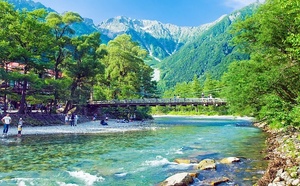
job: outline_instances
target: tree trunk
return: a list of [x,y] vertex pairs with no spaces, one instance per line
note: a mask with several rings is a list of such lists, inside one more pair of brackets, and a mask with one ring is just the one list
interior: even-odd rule
[[21,114],[25,114],[26,108],[26,100],[27,88],[27,84],[28,84],[27,80],[24,80],[22,90],[21,98],[20,103],[20,107],[18,113]]
[[[8,111],[7,104],[8,106],[7,102],[8,98],[7,100],[7,90],[9,83],[8,85],[8,81],[9,80],[5,79],[5,86],[4,93],[5,91],[4,98],[3,102],[4,100],[4,106],[3,104],[4,108],[4,112],[6,115],[7,109]],[[8,73],[8,63],[5,63],[5,72]]]
[[70,109],[71,102],[69,99],[66,103],[63,113],[66,114],[67,114],[67,113]]
[[75,82],[77,81],[73,82],[71,86],[71,91],[70,98],[67,102],[64,110],[65,115],[71,108],[73,103],[73,100],[75,96],[75,91],[77,87],[77,82]]

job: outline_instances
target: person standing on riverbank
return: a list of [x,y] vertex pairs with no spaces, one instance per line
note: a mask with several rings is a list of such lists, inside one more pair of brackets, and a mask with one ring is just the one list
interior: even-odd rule
[[3,136],[7,136],[7,131],[8,133],[9,126],[12,120],[10,116],[9,115],[8,113],[7,115],[2,118],[1,120],[4,124],[3,132]]
[[18,132],[17,136],[20,137],[21,137],[21,135],[23,124],[23,120],[24,119],[20,118],[18,124]]
[[74,125],[77,126],[78,119],[78,115],[76,113],[74,120]]
[[73,126],[74,126],[75,118],[74,112],[73,114],[72,112],[70,119],[70,125]]
[[65,124],[68,125],[69,119],[69,115],[67,113],[65,116]]

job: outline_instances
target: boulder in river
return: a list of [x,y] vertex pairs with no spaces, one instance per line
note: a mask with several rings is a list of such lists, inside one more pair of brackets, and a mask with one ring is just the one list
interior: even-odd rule
[[220,162],[220,163],[225,164],[230,164],[234,162],[238,162],[241,160],[239,158],[235,157],[226,157],[228,158],[223,158]]
[[215,160],[211,159],[205,159],[201,161],[200,162],[197,166],[197,169],[203,170],[210,169],[215,169],[216,167],[216,165]]
[[203,182],[204,185],[209,185],[216,186],[222,183],[224,183],[230,181],[229,178],[225,177],[219,177],[221,178],[216,178],[205,180]]
[[198,161],[196,160],[190,159],[186,159],[178,158],[173,161],[179,164],[185,164],[198,163]]
[[188,159],[184,159],[178,158],[173,161],[179,164],[189,164],[192,162]]
[[183,186],[192,184],[194,181],[193,177],[197,177],[197,173],[189,173],[183,172],[185,173],[179,173],[172,176],[171,176],[161,183],[160,186]]

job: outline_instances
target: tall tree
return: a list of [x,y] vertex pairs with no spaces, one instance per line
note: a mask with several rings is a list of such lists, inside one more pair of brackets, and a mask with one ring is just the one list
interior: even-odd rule
[[59,92],[65,88],[60,86],[60,85],[64,85],[68,82],[62,82],[66,80],[65,79],[59,78],[63,68],[64,68],[65,60],[71,53],[67,47],[69,44],[70,46],[71,39],[75,32],[71,27],[72,24],[80,22],[83,20],[79,14],[71,12],[67,12],[62,15],[60,15],[54,12],[51,12],[46,18],[46,22],[51,28],[52,32],[54,36],[52,43],[51,56],[50,54],[49,58],[54,61],[54,68],[53,66],[54,74],[54,79],[59,82],[53,82],[51,86],[52,86],[54,94],[54,101],[53,105],[56,106],[59,98],[59,95],[63,95]]
[[176,97],[185,98],[192,98],[193,96],[193,92],[191,91],[192,87],[192,85],[191,83],[183,82],[181,83],[177,83],[174,87],[170,89],[165,91],[163,97],[166,98],[178,98]]
[[12,92],[8,89],[8,82],[10,78],[9,76],[8,65],[12,57],[11,55],[12,55],[14,48],[10,39],[11,39],[10,33],[10,28],[13,23],[15,19],[16,13],[11,5],[5,2],[1,1],[0,2],[0,54],[0,80],[1,86],[4,85],[4,89],[0,89],[1,96],[3,96],[4,106],[4,112],[6,112],[7,106],[7,95]]
[[191,83],[191,88],[193,96],[192,97],[196,98],[200,98],[202,95],[202,90],[199,79],[198,79],[196,75],[194,75],[193,81]]
[[42,54],[48,50],[49,43],[47,42],[51,41],[52,36],[50,32],[50,28],[41,20],[45,19],[46,13],[44,9],[41,9],[30,12],[26,10],[18,11],[15,17],[15,21],[10,26],[10,41],[15,48],[13,49],[12,59],[14,59],[24,66],[22,74],[24,75],[23,82],[20,82],[22,86],[22,91],[21,96],[19,113],[24,113],[25,111],[26,98],[28,86],[28,81],[31,79],[26,77],[33,70],[42,68],[46,64],[41,59]]
[[[235,44],[243,51],[251,54],[251,59],[242,63],[238,69],[236,64],[233,65],[226,76],[225,83],[227,86],[227,92],[231,89],[233,95],[237,96],[234,101],[229,104],[233,105],[240,101],[246,101],[256,116],[271,121],[277,120],[281,122],[288,120],[290,112],[298,102],[300,85],[300,76],[299,47],[299,37],[300,25],[298,12],[300,11],[299,0],[288,0],[284,1],[276,0],[267,0],[258,10],[253,16],[235,25],[233,32],[236,36],[234,39]],[[239,82],[243,82],[244,87],[239,87]],[[277,113],[275,117],[270,111]],[[239,76],[239,80],[232,76]]]
[[205,74],[206,78],[204,82],[203,92],[204,92],[206,96],[210,96],[217,97],[219,96],[219,90],[220,92],[219,85],[219,81],[212,79],[212,78],[211,74],[207,73]]
[[67,12],[62,15],[60,15],[54,12],[52,12],[47,15],[46,20],[47,24],[51,27],[53,35],[54,35],[53,46],[53,56],[50,57],[55,61],[54,64],[55,79],[59,79],[59,74],[61,71],[59,67],[64,61],[68,56],[70,53],[66,46],[71,43],[70,42],[71,38],[75,33],[75,32],[71,27],[72,24],[77,23],[82,21],[82,19],[80,15],[76,13],[71,12]]
[[71,45],[70,47],[72,52],[72,58],[69,59],[66,69],[66,74],[71,80],[70,92],[70,96],[65,108],[65,113],[71,108],[73,103],[77,101],[76,103],[81,103],[78,101],[83,100],[85,104],[92,90],[92,87],[94,83],[95,77],[99,74],[104,73],[104,67],[100,60],[102,56],[97,51],[101,42],[100,37],[100,33],[91,33],[93,34],[80,36],[78,37],[72,38]]
[[140,48],[140,47],[137,43],[132,41],[131,37],[125,34],[117,37],[113,40],[108,43],[107,47],[103,47],[107,50],[107,54],[104,59],[105,69],[105,85],[108,91],[107,99],[120,99],[137,98],[142,97],[146,95],[150,95],[155,88],[155,83],[151,81],[153,70],[148,66],[143,61],[147,55],[146,50]]

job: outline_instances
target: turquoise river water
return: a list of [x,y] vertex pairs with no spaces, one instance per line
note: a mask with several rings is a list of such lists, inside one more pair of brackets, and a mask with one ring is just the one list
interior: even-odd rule
[[[100,185],[111,186],[148,186],[157,185],[173,174],[184,172],[196,172],[200,173],[193,186],[204,185],[204,180],[226,176],[230,181],[220,185],[253,185],[262,175],[266,167],[266,163],[263,159],[264,154],[261,153],[265,147],[265,142],[266,135],[259,129],[251,126],[250,121],[234,119],[215,119],[191,117],[159,117],[154,119],[151,130],[118,133],[112,134],[93,134],[77,135],[73,134],[65,135],[44,135],[24,136],[20,139],[13,138],[14,143],[0,143],[0,185],[39,186],[96,186]],[[207,158],[213,159],[217,162],[223,158],[232,156],[240,157],[242,161],[228,165],[217,163],[217,169],[200,171],[194,169],[196,164],[180,164],[174,163],[174,159],[181,158],[200,160]]]

